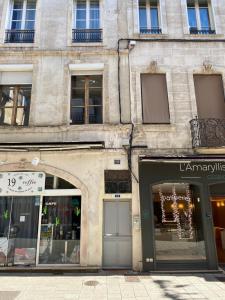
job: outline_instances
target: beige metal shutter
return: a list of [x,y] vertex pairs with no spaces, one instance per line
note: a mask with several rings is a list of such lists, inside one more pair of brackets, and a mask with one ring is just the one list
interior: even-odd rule
[[225,103],[223,83],[222,76],[220,75],[194,75],[194,80],[196,97],[198,114],[198,118],[214,118],[225,119]]
[[168,94],[167,89],[166,78],[165,74],[141,74],[142,97],[143,117],[143,123],[160,124],[166,123],[166,124],[170,123],[169,109],[168,100]]

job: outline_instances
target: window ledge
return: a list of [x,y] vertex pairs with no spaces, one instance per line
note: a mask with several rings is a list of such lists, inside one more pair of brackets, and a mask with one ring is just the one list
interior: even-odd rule
[[223,38],[225,37],[224,34],[185,34],[185,36],[184,34],[185,38],[194,39],[198,38],[199,39],[212,39],[212,40],[214,39]]
[[37,45],[34,43],[2,43],[1,42],[0,47],[5,48],[27,48],[25,47],[30,48],[37,48]]
[[149,132],[160,132],[164,131],[169,132],[175,132],[176,130],[176,126],[173,124],[142,124],[144,131]]
[[97,47],[102,47],[105,45],[101,42],[89,42],[79,43],[73,42],[68,46],[73,47],[92,47],[90,46],[94,47],[92,46]]
[[143,39],[154,39],[152,38],[156,39],[154,38],[164,39],[168,37],[168,34],[162,34],[164,33],[158,34],[140,34],[139,32],[138,37],[138,38]]

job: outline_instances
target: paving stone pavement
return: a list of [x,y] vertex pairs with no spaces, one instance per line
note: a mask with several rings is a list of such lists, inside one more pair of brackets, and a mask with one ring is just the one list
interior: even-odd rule
[[121,274],[107,274],[101,273],[97,275],[89,274],[67,274],[63,275],[41,274],[0,274],[0,300],[59,300],[63,299],[74,300],[165,300],[199,299],[225,300],[225,274],[201,274],[169,274],[165,275],[159,274],[125,276]]

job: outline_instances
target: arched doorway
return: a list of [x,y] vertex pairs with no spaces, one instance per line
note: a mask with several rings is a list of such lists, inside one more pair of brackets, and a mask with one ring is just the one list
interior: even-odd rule
[[[6,194],[0,196],[0,264],[3,266],[11,266],[24,265],[29,266],[46,265],[75,265],[80,263],[80,241],[81,219],[81,191],[69,182],[59,177],[48,174],[45,174],[44,189],[38,194],[21,191]],[[30,172],[18,173],[17,174],[27,174]]]

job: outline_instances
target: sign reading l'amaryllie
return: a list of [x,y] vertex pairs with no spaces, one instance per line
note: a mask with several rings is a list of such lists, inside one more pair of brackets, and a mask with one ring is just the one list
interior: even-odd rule
[[3,172],[5,173],[0,173],[0,195],[25,195],[40,194],[44,191],[45,187],[45,173],[41,172]]

